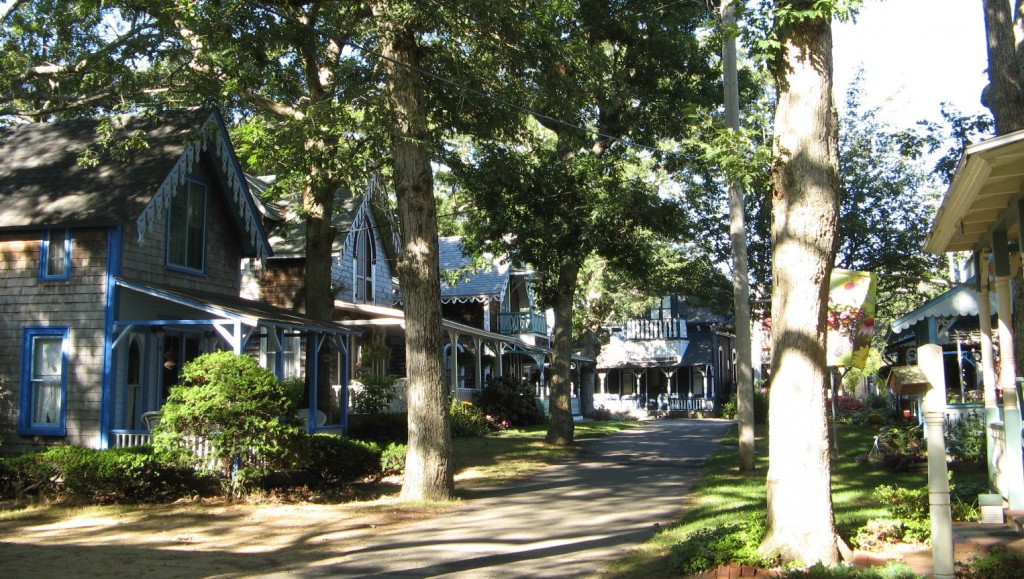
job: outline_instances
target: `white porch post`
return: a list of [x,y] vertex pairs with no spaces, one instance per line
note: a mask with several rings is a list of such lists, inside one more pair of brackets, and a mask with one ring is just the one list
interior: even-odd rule
[[994,356],[991,321],[990,286],[988,271],[989,251],[975,253],[976,278],[978,286],[978,308],[980,339],[980,347],[982,360],[982,377],[984,398],[988,475],[990,484],[994,483],[997,471],[994,449],[993,425],[1001,420],[997,401],[994,365]]
[[449,359],[450,365],[450,384],[449,382],[450,394],[458,398],[458,333],[450,330],[448,334],[450,345],[450,355]]
[[1016,510],[1024,509],[1024,461],[1021,454],[1020,413],[1017,402],[1016,367],[1012,329],[1012,317],[1010,285],[1011,267],[1009,260],[1008,242],[1005,230],[992,233],[995,274],[995,285],[997,297],[998,331],[1000,343],[1000,366],[999,385],[1003,392],[1003,419],[1005,431],[1007,452],[1005,461],[1006,487],[1003,491],[1008,501],[1009,508]]
[[474,336],[473,341],[474,341],[475,357],[475,373],[474,384],[476,389],[482,389],[484,385],[483,380],[482,344],[482,340],[480,337]]
[[936,344],[928,344],[918,348],[919,366],[926,376],[929,383],[923,402],[927,433],[928,481],[932,542],[933,575],[938,579],[952,579],[954,575],[954,554],[950,499],[944,432],[944,426],[946,403],[946,390],[942,347]]
[[496,375],[499,377],[504,377],[504,365],[503,360],[506,346],[504,342],[498,342],[496,345]]
[[606,386],[607,372],[598,372],[597,375],[599,379],[599,394],[604,395],[605,393]]

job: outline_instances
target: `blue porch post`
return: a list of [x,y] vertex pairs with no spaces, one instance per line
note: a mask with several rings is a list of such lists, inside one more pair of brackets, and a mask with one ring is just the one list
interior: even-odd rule
[[110,434],[114,421],[114,402],[116,377],[113,347],[115,314],[118,304],[118,292],[115,276],[120,274],[122,260],[123,226],[111,227],[108,236],[107,275],[105,280],[106,290],[106,298],[104,318],[103,353],[103,365],[100,403],[99,438],[99,449],[105,449],[110,447]]

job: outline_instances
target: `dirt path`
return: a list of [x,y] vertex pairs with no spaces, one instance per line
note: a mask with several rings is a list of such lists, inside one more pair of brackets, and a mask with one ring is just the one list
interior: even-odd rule
[[731,425],[723,421],[660,421],[587,443],[575,459],[505,485],[462,492],[469,498],[439,506],[400,505],[392,494],[372,501],[337,504],[189,505],[115,509],[85,509],[69,513],[67,509],[41,508],[0,516],[0,576],[5,578],[92,577],[170,578],[295,576],[370,577],[592,577],[680,515],[683,499],[704,461]]
[[135,508],[118,513],[116,509],[33,509],[0,520],[0,575],[7,578],[80,577],[229,577],[258,575],[268,570],[297,569],[316,562],[329,563],[339,543],[351,549],[370,537],[440,514],[447,508],[398,506],[394,499],[386,498],[370,502],[335,505],[309,504],[285,505],[194,505]]

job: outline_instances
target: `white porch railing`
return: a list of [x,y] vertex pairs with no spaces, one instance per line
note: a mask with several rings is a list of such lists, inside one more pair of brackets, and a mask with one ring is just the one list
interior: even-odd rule
[[699,412],[713,412],[717,410],[717,400],[700,397],[672,397],[668,398],[663,395],[649,401],[638,400],[637,396],[633,395],[620,396],[615,394],[595,394],[595,406],[604,408],[613,412],[643,413],[649,410],[663,410]]
[[[211,443],[207,440],[195,437],[190,437],[185,440],[185,446],[200,460],[197,470],[219,471],[221,466],[213,455]],[[126,448],[135,446],[148,445],[152,443],[152,434],[147,432],[127,431],[114,431],[114,448]]]
[[475,404],[477,396],[479,392],[478,390],[470,388],[457,388],[456,393],[456,399],[461,402],[467,402]]
[[114,435],[114,448],[123,448],[147,445],[151,444],[152,440],[151,434],[147,432],[144,433],[140,432],[117,431],[113,433]]

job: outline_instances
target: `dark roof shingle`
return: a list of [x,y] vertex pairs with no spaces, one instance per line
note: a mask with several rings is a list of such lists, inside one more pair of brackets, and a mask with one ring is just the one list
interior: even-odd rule
[[101,139],[97,129],[101,122],[97,119],[86,119],[67,122],[25,124],[6,128],[0,136],[0,228],[25,228],[52,225],[92,225],[130,222],[138,217],[187,147],[189,139],[210,115],[208,110],[188,110],[162,113],[156,116],[133,115],[125,117],[114,139],[123,138],[140,130],[147,146],[116,157],[108,153],[100,153],[94,166],[79,165],[78,158],[90,147],[94,147]]

